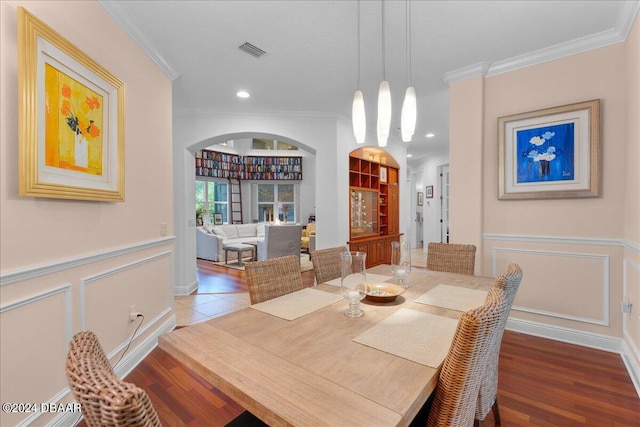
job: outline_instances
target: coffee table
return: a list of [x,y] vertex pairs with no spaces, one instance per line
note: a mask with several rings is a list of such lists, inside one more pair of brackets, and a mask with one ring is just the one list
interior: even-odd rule
[[255,248],[253,245],[241,243],[235,243],[229,244],[224,246],[223,248],[225,252],[225,264],[228,264],[228,251],[237,252],[238,263],[241,267],[243,265],[242,258],[242,253],[247,251],[251,251],[251,260],[255,260]]

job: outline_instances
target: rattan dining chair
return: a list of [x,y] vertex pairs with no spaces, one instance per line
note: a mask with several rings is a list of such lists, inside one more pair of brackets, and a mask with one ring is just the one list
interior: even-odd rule
[[299,256],[286,256],[259,261],[247,263],[245,269],[251,304],[255,304],[275,298],[304,288],[300,271],[299,261]]
[[464,244],[440,243],[431,242],[428,244],[427,261],[426,268],[430,270],[456,273],[474,275],[476,245]]
[[[480,307],[463,313],[458,323],[454,337],[442,367],[428,416],[427,427],[451,427],[479,425],[475,417],[475,412],[482,375],[482,370],[486,364],[491,344],[495,338],[503,314],[507,304],[505,291],[498,287],[493,287],[489,292],[484,304]],[[496,280],[505,280],[501,278]]]
[[69,351],[67,357],[67,366],[79,366],[81,360],[87,358],[91,359],[107,372],[114,375],[112,367],[95,333],[91,331],[82,331],[75,334],[69,344]]
[[341,268],[340,253],[346,252],[347,248],[343,246],[311,251],[311,258],[314,270],[314,274],[316,279],[316,284],[325,283],[333,279],[341,277]]
[[133,384],[124,381],[116,377],[97,338],[94,333],[87,331],[76,334],[71,340],[66,361],[66,375],[70,388],[75,399],[80,405],[85,422],[90,427],[155,427],[161,425],[157,414],[146,392]]
[[493,413],[495,424],[500,424],[500,418],[497,397],[499,355],[502,339],[511,307],[523,276],[523,272],[519,265],[513,263],[508,266],[506,271],[502,276],[505,280],[496,280],[494,286],[502,287],[506,294],[507,306],[502,319],[501,319],[496,338],[491,345],[489,357],[487,361],[486,367],[483,372],[483,376],[479,392],[478,403],[476,410],[476,419],[483,421],[491,409]]

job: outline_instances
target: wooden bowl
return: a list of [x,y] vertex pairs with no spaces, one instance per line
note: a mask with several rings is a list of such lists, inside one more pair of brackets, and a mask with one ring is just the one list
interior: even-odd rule
[[404,293],[405,289],[401,286],[391,283],[367,283],[367,287],[366,298],[367,299],[373,302],[384,303],[392,302],[400,295]]

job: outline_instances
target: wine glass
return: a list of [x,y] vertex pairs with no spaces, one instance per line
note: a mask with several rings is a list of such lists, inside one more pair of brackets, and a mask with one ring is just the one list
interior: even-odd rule
[[410,241],[404,241],[402,242],[394,241],[390,243],[392,244],[391,261],[392,269],[398,285],[408,288],[406,281],[407,277],[411,271],[411,255],[410,257],[411,250]]
[[364,316],[364,311],[360,309],[360,302],[366,295],[366,276],[365,269],[366,252],[351,252],[343,252],[340,254],[341,268],[341,292],[343,297],[349,301],[349,308],[343,313],[348,317],[360,317]]

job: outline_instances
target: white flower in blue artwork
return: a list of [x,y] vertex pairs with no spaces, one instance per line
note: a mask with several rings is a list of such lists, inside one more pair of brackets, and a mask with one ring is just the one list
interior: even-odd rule
[[574,123],[562,123],[549,126],[533,127],[517,131],[516,142],[519,154],[517,161],[517,183],[532,183],[546,181],[564,181],[574,179],[575,166],[574,161]]
[[545,176],[549,175],[550,169],[549,162],[556,158],[556,148],[549,144],[544,151],[541,151],[543,145],[547,143],[556,133],[548,131],[540,136],[532,136],[529,141],[532,145],[531,149],[526,153],[526,157],[530,158],[534,161],[539,162],[540,168],[540,176]]

